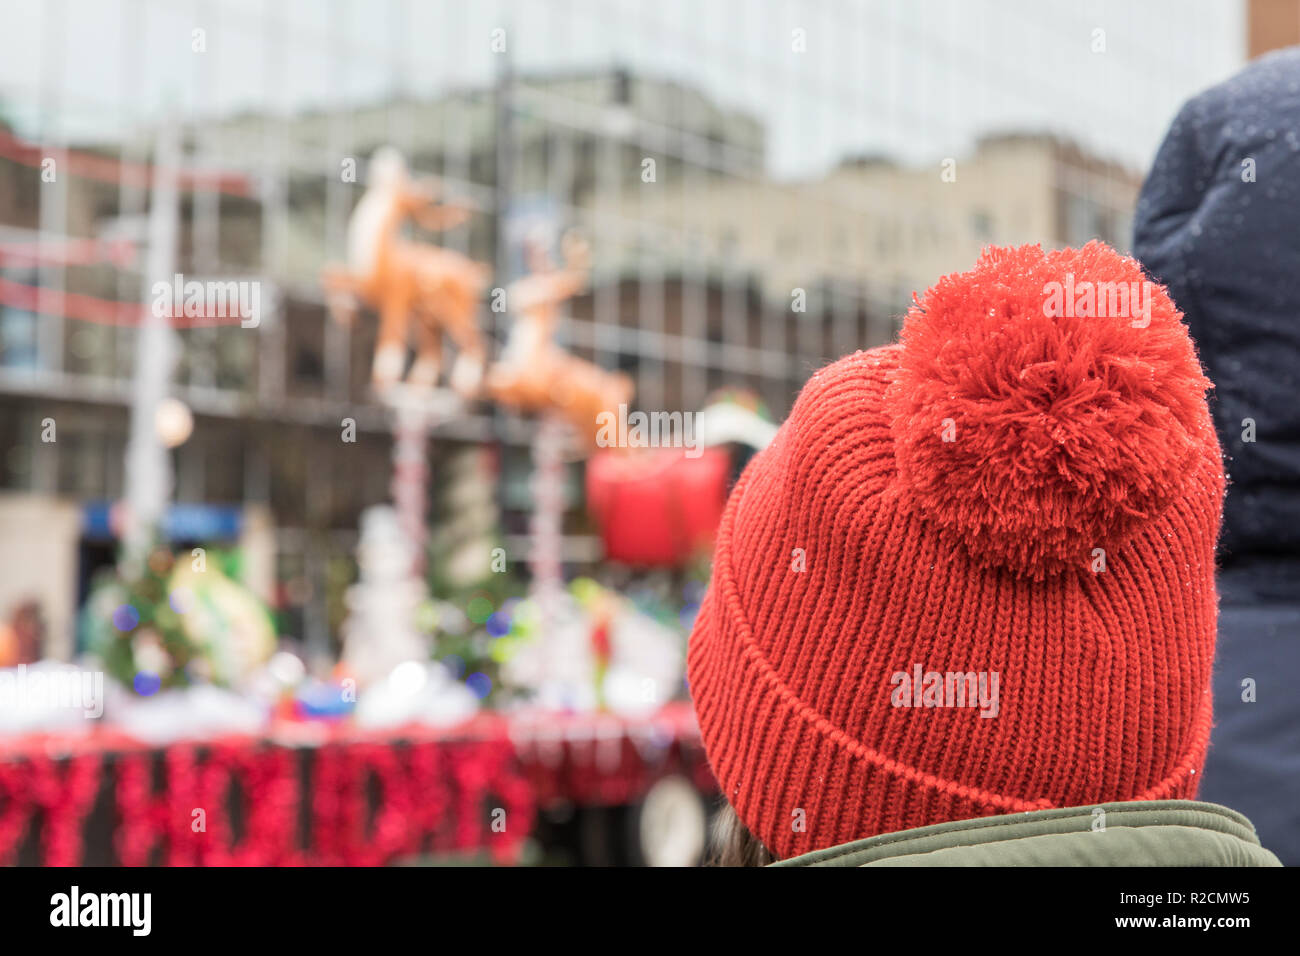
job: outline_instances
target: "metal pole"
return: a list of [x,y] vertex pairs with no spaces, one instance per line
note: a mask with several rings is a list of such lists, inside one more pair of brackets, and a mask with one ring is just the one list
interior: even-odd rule
[[[492,213],[495,258],[494,285],[502,289],[507,288],[512,278],[510,255],[510,239],[507,228],[508,216],[513,186],[514,150],[513,125],[513,72],[508,45],[506,50],[499,54],[500,65],[496,78],[495,101],[495,194]],[[498,508],[504,512],[506,502],[505,486],[507,469],[503,467],[496,472],[495,500]],[[493,348],[498,336],[504,335],[507,330],[499,328],[498,314],[489,309],[487,313],[488,327],[488,347]],[[502,434],[502,408],[494,405],[491,415],[493,436]],[[513,35],[507,26],[507,43],[513,42]]]
[[[507,228],[509,211],[513,196],[513,172],[515,164],[513,97],[514,76],[509,47],[499,54],[500,64],[496,79],[495,102],[495,133],[496,139],[495,162],[495,206],[494,210],[496,283],[503,289],[513,277],[510,260],[510,239]],[[495,313],[491,318],[495,326]]]
[[154,283],[163,282],[172,287],[175,264],[179,198],[177,175],[180,151],[178,126],[170,115],[159,124],[156,137],[148,232],[149,247],[143,279],[143,301],[150,304],[138,330],[129,433],[125,466],[127,515],[123,538],[125,568],[136,571],[147,555],[173,489],[173,477],[169,453],[158,437],[155,418],[158,405],[167,395],[169,383],[179,355],[179,341],[171,326],[172,299],[168,293],[165,309],[155,306]]
[[564,448],[568,438],[568,428],[552,414],[544,412],[538,423],[532,447],[534,472],[532,485],[533,511],[530,522],[530,568],[533,596],[538,606],[540,628],[543,642],[550,639],[557,614],[557,604],[564,590],[563,569],[563,528],[565,480]]

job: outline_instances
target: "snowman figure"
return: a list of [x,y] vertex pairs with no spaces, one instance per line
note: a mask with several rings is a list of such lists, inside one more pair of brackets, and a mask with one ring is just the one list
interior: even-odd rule
[[345,600],[349,613],[343,628],[345,669],[364,686],[387,676],[399,665],[411,661],[425,662],[431,657],[429,639],[416,627],[417,610],[427,597],[425,582],[415,571],[415,549],[401,526],[397,513],[390,505],[369,507],[362,515],[360,540],[357,550],[359,581],[346,592]]

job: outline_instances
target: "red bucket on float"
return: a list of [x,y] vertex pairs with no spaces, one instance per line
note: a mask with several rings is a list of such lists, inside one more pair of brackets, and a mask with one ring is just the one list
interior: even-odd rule
[[628,451],[605,450],[594,453],[587,461],[586,490],[588,511],[599,525],[607,559],[629,564],[657,566],[679,566],[712,544],[725,504],[731,458],[723,448],[705,448],[697,457],[688,457],[683,448],[657,448]]

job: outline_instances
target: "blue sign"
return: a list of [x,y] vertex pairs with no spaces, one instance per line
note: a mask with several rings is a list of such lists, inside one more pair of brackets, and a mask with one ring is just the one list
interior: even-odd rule
[[[242,510],[239,506],[184,503],[170,505],[164,517],[161,532],[167,541],[205,541],[238,539],[242,528]],[[114,539],[116,535],[111,518],[112,502],[92,502],[85,505],[83,511],[83,535],[92,539]]]

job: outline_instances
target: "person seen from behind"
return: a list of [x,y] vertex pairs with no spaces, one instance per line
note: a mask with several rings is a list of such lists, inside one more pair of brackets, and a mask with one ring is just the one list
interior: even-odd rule
[[1134,261],[1095,241],[1080,249],[988,248],[971,271],[944,277],[914,302],[899,343],[850,355],[818,371],[806,384],[774,441],[751,461],[733,489],[720,527],[711,582],[690,639],[687,676],[709,760],[726,802],[719,830],[718,863],[741,865],[1278,865],[1247,819],[1233,809],[1195,801],[1213,720],[1210,682],[1216,634],[1215,552],[1224,486],[1220,449],[1205,400],[1209,384],[1177,307]]
[[1214,673],[1216,727],[1212,733],[1202,795],[1246,812],[1285,865],[1300,865],[1300,692],[1300,517],[1300,253],[1300,46],[1260,57],[1238,75],[1188,101],[1173,122],[1140,195],[1135,218],[1134,256],[1163,284],[1182,312],[1215,388],[1210,408],[1226,454],[1229,477],[1220,547],[1218,655]]

